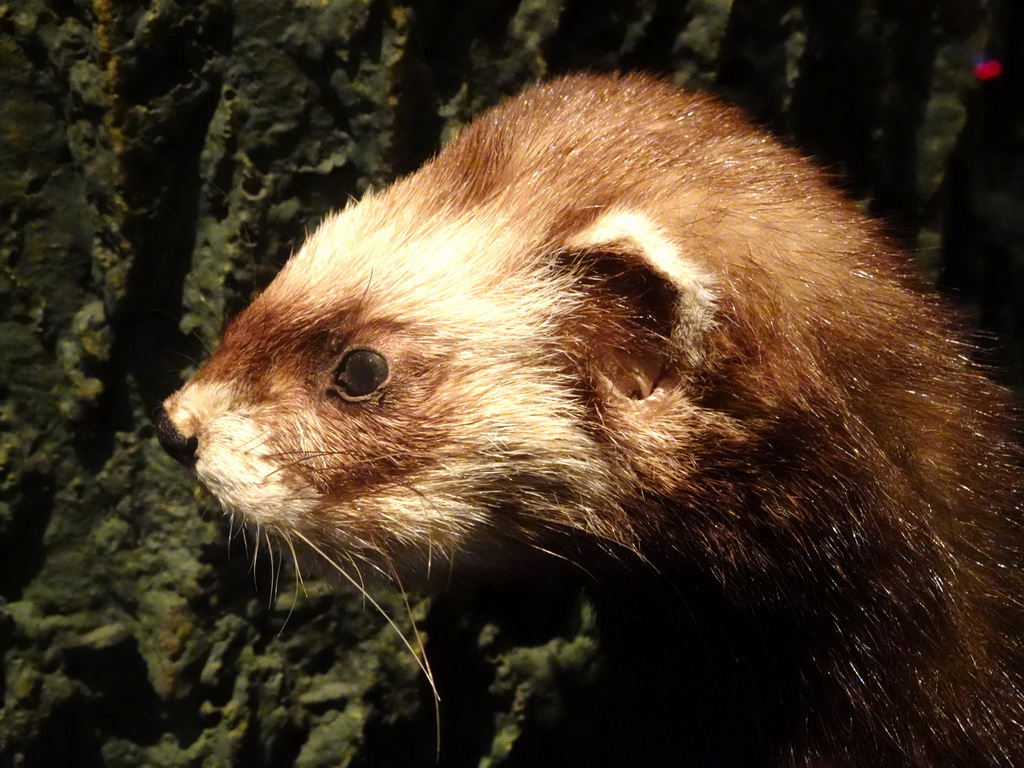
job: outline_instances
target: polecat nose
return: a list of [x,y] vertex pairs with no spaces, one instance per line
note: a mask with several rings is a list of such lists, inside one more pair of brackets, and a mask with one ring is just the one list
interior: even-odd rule
[[172,421],[164,407],[160,406],[154,412],[152,418],[160,444],[171,457],[189,469],[194,469],[197,459],[198,438],[194,436],[187,437],[181,433]]

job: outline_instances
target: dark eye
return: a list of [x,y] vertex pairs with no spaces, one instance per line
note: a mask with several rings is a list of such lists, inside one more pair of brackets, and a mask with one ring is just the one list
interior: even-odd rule
[[357,349],[349,352],[342,358],[335,373],[335,381],[340,390],[340,394],[347,399],[357,400],[367,398],[379,390],[388,378],[389,372],[387,361],[381,354],[369,349]]

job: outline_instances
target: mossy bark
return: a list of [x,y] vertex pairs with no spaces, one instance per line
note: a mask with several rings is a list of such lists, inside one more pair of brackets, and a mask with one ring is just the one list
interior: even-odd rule
[[[766,2],[762,0],[439,0],[435,2],[65,1],[22,0],[0,7],[0,210],[6,222],[0,242],[0,766],[434,765],[436,715],[430,687],[399,635],[357,595],[336,594],[315,583],[300,588],[263,552],[249,573],[257,543],[233,538],[213,501],[157,447],[147,414],[195,368],[230,317],[269,279],[324,213],[415,168],[478,110],[540,77],[578,69],[642,68],[723,94],[836,170],[853,194],[893,223],[929,277],[956,289],[1007,342],[1006,367],[1017,380],[1024,376],[1022,288],[1024,112],[1024,12],[1012,0],[874,3]],[[380,594],[382,604],[410,639],[423,630],[442,694],[441,765],[601,764],[585,750],[602,643],[586,595],[555,590],[544,597],[505,594],[462,601]],[[973,76],[974,58],[1001,56],[1005,74],[982,83]]]

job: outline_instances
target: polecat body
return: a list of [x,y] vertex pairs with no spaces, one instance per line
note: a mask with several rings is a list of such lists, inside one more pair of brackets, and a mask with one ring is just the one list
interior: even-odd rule
[[797,628],[792,722],[759,753],[769,765],[1024,765],[1021,677],[1020,458],[1009,434],[1003,393],[977,371],[945,311],[905,275],[904,256],[811,164],[746,123],[734,109],[647,78],[580,76],[540,85],[484,114],[420,171],[326,220],[271,284],[229,327],[217,352],[156,418],[161,439],[235,515],[288,543],[351,565],[422,578],[512,578],[542,558],[574,562],[606,583],[646,567],[663,574],[694,570],[715,580],[738,616],[778,615]]

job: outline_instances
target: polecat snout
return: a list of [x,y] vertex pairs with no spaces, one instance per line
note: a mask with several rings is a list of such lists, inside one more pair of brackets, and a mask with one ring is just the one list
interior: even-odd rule
[[230,325],[217,352],[186,386],[169,398],[155,421],[162,444],[195,472],[229,512],[292,545],[361,568],[447,579],[451,571],[515,571],[529,556],[574,559],[606,549],[610,563],[631,553],[662,572],[681,562],[718,580],[729,602],[749,612],[782,612],[806,629],[806,676],[816,691],[791,742],[777,745],[779,765],[1023,765],[1021,679],[1020,458],[1008,435],[1003,394],[977,371],[945,311],[906,276],[905,258],[812,164],[749,125],[735,110],[644,76],[575,76],[536,87],[482,115],[419,172],[325,220],[265,291]]

